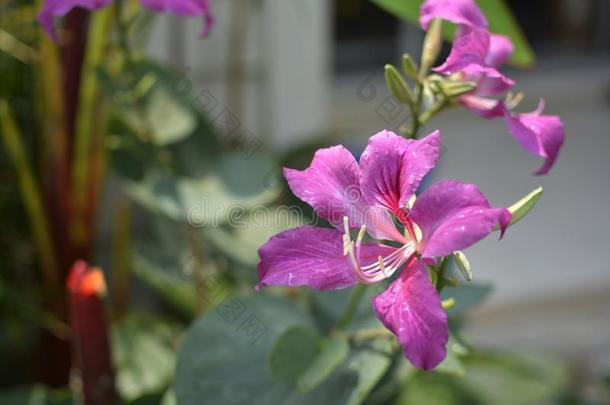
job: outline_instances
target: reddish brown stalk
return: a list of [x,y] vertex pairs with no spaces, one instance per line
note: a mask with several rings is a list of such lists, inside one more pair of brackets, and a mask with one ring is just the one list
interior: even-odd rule
[[102,300],[106,293],[106,289],[102,271],[98,268],[91,268],[83,261],[77,261],[71,269],[67,283],[69,295],[70,319],[72,330],[72,343],[73,369],[78,382],[76,386],[79,391],[77,394],[82,400],[85,405],[111,405],[120,403],[114,384],[114,374],[112,366],[104,304]]
[[[59,118],[61,122],[54,122],[45,132],[49,147],[49,170],[42,174],[44,188],[46,212],[51,226],[60,279],[64,280],[72,263],[79,257],[89,258],[89,249],[76,252],[70,238],[72,203],[71,204],[70,175],[71,149],[74,138],[82,67],[87,35],[88,12],[81,9],[75,9],[65,19],[63,38],[61,72],[55,70],[56,78],[45,77],[45,80],[61,80],[61,91],[46,83],[47,101],[44,112],[54,117]],[[67,386],[69,380],[70,358],[70,349],[68,343],[43,330],[41,338],[42,347],[41,354],[41,363],[44,382],[55,387]],[[50,310],[61,320],[67,319],[67,306],[64,299],[66,291],[62,291],[57,299],[53,298],[47,304]],[[47,42],[46,47],[53,46]]]

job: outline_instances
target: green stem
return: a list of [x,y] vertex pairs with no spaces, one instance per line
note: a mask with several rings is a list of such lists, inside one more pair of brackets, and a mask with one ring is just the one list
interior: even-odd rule
[[367,286],[366,284],[358,284],[354,289],[344,312],[337,324],[336,327],[337,330],[344,330],[350,325],[357,310],[360,302],[366,292]]
[[86,219],[87,215],[87,198],[90,187],[89,183],[92,163],[91,152],[92,139],[98,125],[102,125],[96,114],[99,109],[99,88],[95,69],[102,62],[107,35],[110,14],[110,10],[103,10],[93,14],[91,24],[82,73],[76,128],[76,137],[74,143],[74,155],[72,168],[73,205],[75,212],[71,237],[76,246],[83,246],[91,236]]
[[60,279],[58,273],[57,260],[52,241],[49,224],[45,215],[40,189],[30,167],[20,132],[14,120],[6,100],[0,100],[0,123],[1,135],[4,141],[6,149],[14,164],[19,180],[19,185],[32,230],[33,235],[40,257],[41,266],[43,271],[44,284],[52,302],[60,293]]
[[449,256],[442,259],[440,264],[438,267],[436,283],[436,290],[440,293],[444,287],[446,283],[445,277],[445,273],[450,260],[450,256]]
[[421,114],[418,119],[419,124],[422,125],[426,123],[437,114],[443,110],[449,105],[447,99],[443,97],[442,99],[437,102],[429,109]]

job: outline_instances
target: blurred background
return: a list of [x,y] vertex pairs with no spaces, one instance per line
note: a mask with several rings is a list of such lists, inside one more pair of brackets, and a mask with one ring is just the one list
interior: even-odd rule
[[[215,27],[208,38],[200,39],[201,21],[160,14],[131,40],[152,59],[175,68],[175,75],[165,75],[160,67],[127,63],[127,71],[143,83],[150,72],[160,77],[163,90],[145,99],[148,118],[169,137],[142,144],[137,137],[133,117],[122,117],[121,108],[130,113],[126,94],[135,86],[111,68],[124,62],[116,48],[102,55],[114,84],[99,70],[101,86],[113,108],[100,150],[107,148],[109,177],[100,187],[97,221],[86,257],[105,270],[110,292],[108,316],[113,324],[111,338],[119,392],[134,404],[171,404],[176,349],[192,319],[222,301],[214,295],[218,288],[237,294],[253,294],[258,247],[272,234],[299,221],[230,229],[207,216],[203,195],[223,207],[298,203],[288,192],[274,163],[304,169],[317,148],[342,143],[358,155],[370,136],[383,129],[397,130],[408,118],[408,109],[391,98],[383,77],[384,63],[399,65],[402,53],[419,56],[424,35],[419,26],[400,20],[368,0],[212,0]],[[493,235],[467,251],[477,285],[485,290],[483,303],[467,314],[464,332],[476,348],[501,347],[553,354],[565,364],[569,379],[555,379],[565,385],[561,404],[610,404],[610,89],[610,0],[506,0],[536,54],[536,65],[525,69],[509,65],[503,70],[526,96],[518,110],[531,112],[543,98],[547,113],[562,117],[567,139],[555,166],[547,176],[533,176],[541,161],[525,153],[508,132],[503,119],[485,120],[464,109],[447,109],[426,126],[424,134],[440,128],[443,135],[443,156],[427,183],[448,177],[477,184],[494,206],[507,206],[539,185],[546,192],[527,219],[510,228],[500,244]],[[42,306],[36,251],[32,243],[9,154],[0,147],[0,210],[4,227],[0,237],[1,388],[54,379],[60,361],[45,352],[46,338],[38,339],[39,326],[64,339],[66,324],[34,307]],[[46,198],[58,194],[54,171],[45,166],[43,149],[38,147],[40,123],[30,119],[39,91],[31,85],[39,75],[0,52],[0,92],[10,100]],[[68,233],[66,224],[49,215],[54,237]],[[4,14],[0,45],[6,45],[6,34],[17,20]],[[143,310],[156,315],[132,318],[126,315]],[[62,264],[65,273],[76,257],[68,256]],[[307,293],[290,291],[286,296],[301,298]],[[135,401],[155,391],[151,402]],[[5,403],[27,403],[17,395]],[[65,386],[68,365],[57,385]],[[23,41],[38,46],[33,33]],[[168,168],[169,176],[159,175],[158,167]],[[445,43],[440,60],[446,56],[451,46]],[[2,11],[12,8],[8,2],[2,2]],[[499,403],[540,403],[508,400]],[[27,361],[35,371],[20,366]],[[23,286],[35,286],[30,295]],[[24,18],[35,16],[31,8]]]
[[[542,199],[529,218],[510,231],[499,245],[492,236],[468,251],[476,280],[493,283],[494,291],[486,302],[472,314],[468,330],[474,341],[486,344],[515,344],[546,348],[567,359],[586,374],[610,369],[610,266],[607,255],[610,244],[610,158],[610,2],[599,0],[508,0],[509,5],[536,53],[536,66],[530,69],[506,68],[506,74],[517,81],[517,90],[526,92],[521,111],[533,110],[541,97],[546,101],[546,113],[562,116],[566,129],[566,142],[555,168],[546,177],[531,176],[541,162],[523,152],[507,131],[503,120],[484,120],[461,108],[442,113],[424,132],[441,129],[445,150],[435,179],[450,177],[478,184],[494,205],[505,205],[539,184],[546,189]],[[406,108],[389,99],[381,68],[386,63],[398,64],[401,53],[419,54],[423,33],[418,27],[399,20],[366,0],[264,0],[235,2],[219,1],[213,5],[219,22],[213,37],[203,42],[195,39],[198,22],[180,23],[176,18],[164,17],[157,22],[148,51],[186,71],[196,89],[207,90],[215,97],[213,116],[226,108],[270,149],[283,152],[313,141],[328,145],[342,143],[360,151],[370,135],[384,128],[397,129],[409,115]]]

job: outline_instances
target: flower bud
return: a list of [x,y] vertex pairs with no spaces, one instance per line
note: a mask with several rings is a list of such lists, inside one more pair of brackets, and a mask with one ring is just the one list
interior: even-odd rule
[[435,62],[440,52],[442,44],[442,20],[437,18],[433,20],[425,37],[423,45],[420,70],[419,75],[421,80],[427,75],[429,70]]
[[448,97],[457,97],[472,91],[477,87],[477,84],[473,82],[451,81],[441,81],[440,84],[440,88],[444,95]]
[[401,102],[405,104],[412,104],[412,98],[407,84],[403,77],[393,65],[387,64],[384,68],[384,77],[388,88],[394,97]]
[[468,281],[472,281],[472,274],[470,265],[469,261],[464,253],[460,251],[455,251],[453,253],[457,266],[461,273],[464,278]]
[[403,54],[401,61],[403,70],[408,77],[413,80],[417,80],[418,74],[418,70],[417,66],[415,62],[409,54]]
[[[536,204],[544,191],[542,187],[538,187],[508,208],[509,211],[512,215],[511,221],[509,223],[509,227],[521,220]],[[499,229],[498,225],[494,230],[498,230]]]

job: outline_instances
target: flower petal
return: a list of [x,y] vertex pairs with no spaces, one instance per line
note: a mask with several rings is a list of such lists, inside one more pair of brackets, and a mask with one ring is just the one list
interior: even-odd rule
[[466,80],[472,81],[477,83],[477,88],[471,93],[478,96],[493,96],[504,92],[513,86],[516,83],[511,79],[501,73],[496,68],[492,67],[472,64],[463,68],[462,71]]
[[484,15],[473,0],[426,0],[422,5],[420,9],[420,24],[423,29],[427,30],[428,26],[432,19],[438,18],[462,25],[481,27],[487,27],[487,21]]
[[361,169],[360,184],[365,199],[370,205],[387,207],[391,212],[396,212],[406,204],[410,197],[414,194],[423,178],[434,166],[440,155],[440,132],[436,131],[419,140],[407,140],[390,131],[384,130],[370,138],[369,142],[360,160]]
[[423,235],[419,250],[423,257],[435,257],[446,256],[457,250],[462,250],[482,239],[492,231],[496,225],[500,225],[503,233],[511,218],[510,212],[504,208],[492,209],[485,197],[475,185],[452,180],[443,180],[429,187],[418,197],[411,212],[411,218],[419,227]]
[[505,107],[503,101],[491,98],[482,97],[472,94],[467,94],[459,97],[460,103],[483,118],[492,118],[504,116]]
[[433,69],[436,72],[444,74],[451,74],[460,71],[469,65],[473,64],[481,66],[485,66],[485,60],[489,51],[490,35],[486,28],[462,26],[454,39],[450,53],[445,62],[441,65]]
[[430,280],[425,266],[417,260],[413,260],[394,282],[384,292],[373,299],[373,307],[377,316],[387,328],[395,334],[403,349],[405,355],[415,367],[430,370],[437,366],[446,356],[446,346],[448,339],[448,332],[447,317],[442,308],[440,298]]
[[495,67],[499,66],[505,63],[508,59],[512,53],[514,48],[511,40],[506,36],[499,34],[495,34],[491,33],[489,43],[489,49],[485,61],[487,65]]
[[544,163],[541,168],[534,173],[540,175],[547,174],[553,165],[557,158],[564,141],[564,127],[560,117],[553,115],[541,115],[545,103],[541,101],[536,111],[530,113],[518,114],[513,114],[505,108],[504,115],[510,132],[526,151],[534,155],[540,156],[545,159]]
[[348,216],[352,228],[366,225],[369,233],[376,238],[401,241],[405,238],[397,231],[388,213],[379,207],[368,207],[362,195],[359,182],[360,169],[353,155],[341,145],[318,150],[315,154],[311,164],[307,169],[301,171],[285,168],[284,175],[293,193],[302,200],[312,206],[318,216],[328,221],[339,229],[343,229],[343,217]]
[[[272,237],[259,249],[258,253],[261,260],[258,266],[258,274],[260,281],[258,288],[268,285],[282,285],[290,287],[295,287],[305,285],[318,290],[330,290],[344,288],[357,284],[356,275],[343,251],[343,244],[342,233],[334,229],[322,228],[311,226],[303,226],[282,232]],[[370,263],[376,261],[379,256],[384,256],[392,252],[395,248],[374,244],[362,244],[360,252],[360,260],[364,263]]]
[[73,8],[81,8],[92,11],[102,8],[112,3],[112,0],[46,0],[41,10],[38,15],[37,19],[39,23],[51,38],[56,42],[60,42],[54,27],[54,19],[63,17],[69,13]]
[[143,6],[155,12],[170,12],[181,17],[187,17],[202,16],[204,19],[204,26],[201,36],[207,36],[213,25],[213,19],[209,10],[210,0],[140,0]]

